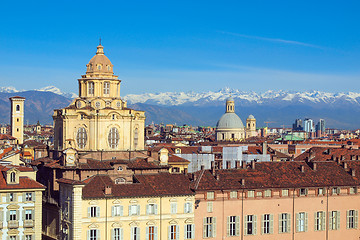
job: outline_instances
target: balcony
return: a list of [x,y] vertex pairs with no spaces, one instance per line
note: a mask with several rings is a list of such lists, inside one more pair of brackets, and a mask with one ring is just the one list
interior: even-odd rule
[[19,226],[19,222],[16,220],[11,220],[9,221],[8,222],[8,228],[18,228]]
[[24,220],[24,227],[26,228],[30,227],[34,227],[34,220]]

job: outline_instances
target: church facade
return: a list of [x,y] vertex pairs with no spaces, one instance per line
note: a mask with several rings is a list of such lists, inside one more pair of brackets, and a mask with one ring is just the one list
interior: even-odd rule
[[79,95],[68,107],[54,110],[53,118],[54,122],[54,145],[55,151],[61,152],[68,149],[73,149],[77,152],[102,151],[127,151],[144,150],[144,135],[145,115],[144,111],[139,111],[131,109],[127,107],[127,102],[120,97],[120,86],[121,80],[113,73],[113,66],[110,60],[105,56],[101,43],[97,48],[96,54],[85,67],[87,67],[86,74],[81,77],[78,81],[79,87]]

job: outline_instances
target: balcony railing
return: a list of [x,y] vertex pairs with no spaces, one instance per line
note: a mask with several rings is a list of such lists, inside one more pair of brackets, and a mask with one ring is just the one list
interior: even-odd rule
[[24,220],[24,227],[34,227],[34,220]]
[[16,220],[11,220],[9,221],[8,222],[8,228],[18,228],[19,226],[19,222]]

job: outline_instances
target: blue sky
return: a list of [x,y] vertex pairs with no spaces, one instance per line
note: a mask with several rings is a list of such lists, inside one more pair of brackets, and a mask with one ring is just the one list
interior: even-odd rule
[[14,1],[2,2],[0,41],[0,86],[13,86],[19,89],[32,89],[53,85],[67,92],[77,92],[77,80],[85,71],[85,66],[96,51],[100,35],[105,52],[114,65],[115,73],[123,80],[121,95],[133,93],[176,91],[213,91],[226,87],[249,91],[262,92],[268,90],[317,90],[335,92],[359,91],[360,87],[360,27],[359,1],[184,1]]

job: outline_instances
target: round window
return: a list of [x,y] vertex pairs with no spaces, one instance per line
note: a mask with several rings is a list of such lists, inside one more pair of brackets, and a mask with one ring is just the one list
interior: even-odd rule
[[116,105],[119,109],[121,106],[121,102],[119,100]]
[[95,103],[95,107],[98,108],[100,108],[101,104],[99,101]]

